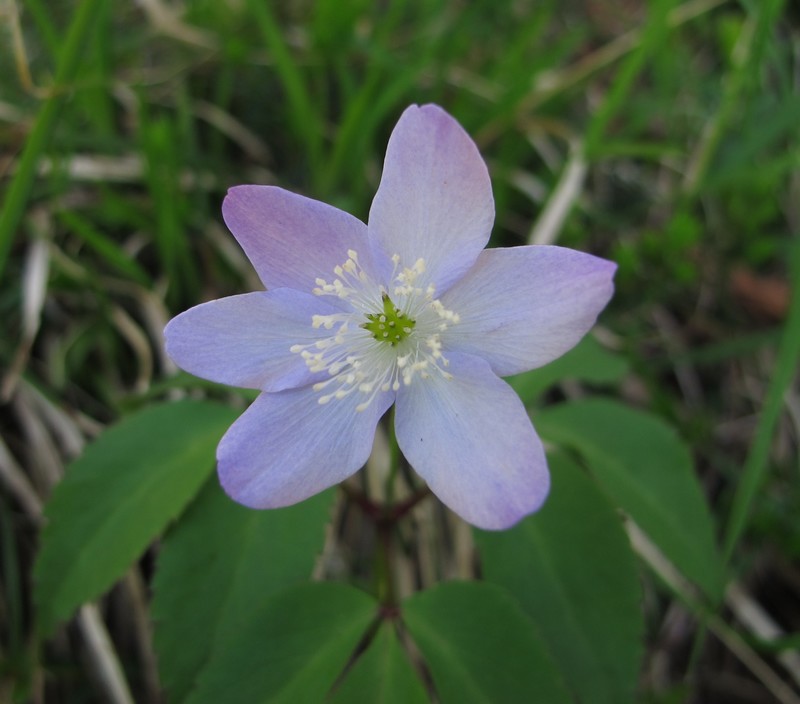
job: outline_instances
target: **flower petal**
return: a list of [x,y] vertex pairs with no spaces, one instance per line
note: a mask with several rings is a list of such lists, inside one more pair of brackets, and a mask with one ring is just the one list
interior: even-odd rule
[[445,347],[480,356],[488,361],[496,375],[508,376],[541,366],[557,358],[573,347],[590,329],[613,294],[614,263],[582,252],[555,246],[534,245],[483,251],[472,269],[441,298],[443,305],[460,316],[460,322],[450,327],[442,336]]
[[483,360],[467,355],[453,354],[450,359],[451,380],[435,374],[424,380],[416,379],[398,391],[395,427],[400,449],[414,468],[427,482],[434,494],[456,513],[470,523],[484,529],[505,529],[540,507],[549,490],[549,476],[542,444],[533,428],[522,403],[510,387],[495,375]]
[[364,223],[347,213],[327,204],[271,186],[246,185],[231,188],[223,202],[222,208],[224,220],[252,263],[266,288],[288,287],[311,292],[318,277],[329,279],[333,277],[334,266],[342,265],[348,258],[348,250],[357,250],[362,267],[371,273],[371,256]]
[[275,289],[267,292],[257,292],[229,297],[204,303],[188,310],[171,320],[164,330],[167,354],[183,369],[197,376],[219,383],[262,390],[277,391],[311,383],[315,378],[300,355],[289,350],[295,344],[311,344],[319,339],[330,336],[330,330],[312,328],[312,315],[336,313],[335,309],[315,296],[290,289]]
[[364,399],[358,393],[324,404],[318,403],[319,395],[310,386],[276,393],[263,393],[231,427],[222,439],[217,449],[218,471],[222,487],[235,501],[252,508],[275,508],[299,502],[347,478],[364,465],[371,451],[377,423],[394,398],[392,393],[382,393],[362,412],[355,411],[355,406]]
[[425,283],[433,282],[440,294],[469,268],[488,241],[494,218],[494,205],[489,174],[474,142],[454,119],[436,105],[410,106],[404,111],[389,140],[381,182],[369,213],[369,232],[372,243],[388,257],[399,253],[403,267],[412,267],[419,258],[424,258],[426,267]]

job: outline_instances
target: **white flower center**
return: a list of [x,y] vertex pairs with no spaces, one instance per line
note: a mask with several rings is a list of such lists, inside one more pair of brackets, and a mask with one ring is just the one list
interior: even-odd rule
[[293,345],[290,351],[301,355],[311,372],[327,372],[328,378],[313,385],[314,391],[322,392],[317,401],[322,404],[356,393],[363,394],[363,400],[355,409],[363,412],[380,392],[397,391],[402,384],[408,385],[418,379],[428,379],[435,373],[449,379],[451,375],[445,370],[449,363],[442,353],[441,333],[459,322],[459,315],[446,309],[436,297],[433,283],[421,288],[417,281],[426,269],[424,259],[418,259],[411,268],[401,267],[399,254],[393,256],[392,286],[390,290],[371,279],[359,265],[357,252],[349,249],[347,262],[334,268],[335,278],[331,282],[318,278],[313,293],[319,296],[334,296],[347,301],[353,310],[329,315],[314,315],[311,322],[313,327],[333,331],[330,336],[309,345]]

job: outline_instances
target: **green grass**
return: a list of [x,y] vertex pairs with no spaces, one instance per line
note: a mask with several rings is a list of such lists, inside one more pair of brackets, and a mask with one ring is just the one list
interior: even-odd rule
[[[616,391],[623,400],[661,414],[693,442],[697,466],[713,508],[730,574],[746,585],[759,573],[774,577],[797,557],[800,533],[793,522],[775,519],[777,494],[784,507],[800,505],[798,484],[784,477],[797,469],[797,419],[786,412],[800,356],[800,303],[797,291],[771,309],[755,293],[731,288],[734,268],[792,283],[800,277],[798,38],[798,8],[778,0],[658,0],[654,2],[526,0],[520,2],[417,0],[377,3],[355,0],[152,3],[164,13],[148,15],[140,4],[92,0],[14,0],[26,55],[11,41],[0,42],[0,222],[0,373],[3,378],[2,439],[30,484],[44,497],[50,471],[59,472],[70,455],[64,429],[84,437],[146,401],[182,392],[228,394],[175,373],[163,354],[160,330],[169,317],[203,300],[253,289],[254,276],[221,222],[220,203],[228,186],[269,182],[333,203],[366,220],[391,126],[408,103],[437,102],[455,115],[478,142],[492,174],[498,212],[493,244],[524,245],[577,147],[588,162],[587,176],[572,201],[555,242],[615,259],[620,265],[615,299],[601,321],[613,343],[633,369]],[[56,701],[80,701],[92,687],[77,661],[55,649],[32,654],[25,637],[34,630],[25,592],[36,527],[7,483],[0,482],[3,558],[0,562],[0,652],[10,656],[0,667],[0,700],[7,691],[21,702],[45,669]],[[48,276],[36,284],[27,263],[35,236],[48,240]],[[647,604],[653,652],[666,609],[656,599]],[[723,664],[707,652],[668,686]],[[144,687],[132,648],[123,655],[136,687]],[[654,701],[668,693],[645,680],[642,695]],[[21,338],[32,314],[39,322],[34,340]],[[47,463],[29,447],[48,438]],[[14,67],[17,60],[29,68],[36,91]],[[33,387],[48,400],[37,405],[24,390]],[[12,37],[12,10],[1,36]]]

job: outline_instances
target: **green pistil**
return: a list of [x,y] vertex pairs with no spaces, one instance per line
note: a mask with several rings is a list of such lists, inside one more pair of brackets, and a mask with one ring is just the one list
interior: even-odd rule
[[369,331],[376,340],[389,343],[394,346],[405,340],[412,331],[416,322],[402,313],[393,303],[387,294],[382,294],[383,312],[365,315],[369,322],[362,324],[362,327]]

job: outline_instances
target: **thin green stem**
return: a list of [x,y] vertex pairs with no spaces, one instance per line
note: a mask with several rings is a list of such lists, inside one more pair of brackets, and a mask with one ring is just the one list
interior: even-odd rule
[[757,426],[754,440],[746,460],[733,502],[723,545],[723,559],[729,563],[736,546],[744,531],[757,495],[766,475],[772,438],[783,407],[783,399],[795,376],[800,362],[800,238],[796,237],[793,243],[791,255],[790,280],[794,283],[789,314],[778,351],[774,372]]
[[397,605],[397,601],[393,565],[393,533],[395,529],[395,521],[379,521],[377,525],[377,533],[378,541],[376,561],[377,595],[382,607],[393,607]]
[[74,80],[79,64],[80,57],[86,47],[93,21],[99,16],[98,7],[103,0],[84,0],[79,3],[60,53],[53,87],[39,112],[25,145],[0,213],[0,278],[3,272],[11,245],[28,201],[31,189],[35,178],[38,161],[48,144],[56,123],[61,108],[68,95],[68,87]]
[[414,492],[407,498],[396,503],[380,503],[373,501],[364,493],[353,488],[346,483],[339,485],[350,501],[359,507],[367,518],[375,524],[378,542],[375,557],[375,591],[382,608],[391,614],[398,607],[393,567],[393,560],[395,533],[398,522],[412,510],[421,501],[430,495],[430,489],[426,486]]
[[321,120],[309,86],[285,39],[285,33],[273,14],[269,3],[265,3],[260,0],[253,0],[248,4],[255,23],[261,34],[274,63],[274,69],[284,88],[291,121],[289,126],[294,129],[309,156],[311,174],[317,176],[320,172],[323,141],[323,130]]
[[642,31],[641,38],[636,49],[632,51],[618,73],[602,104],[589,125],[585,139],[585,151],[590,160],[596,159],[598,147],[605,141],[608,126],[623,107],[638,77],[644,68],[646,63],[662,46],[667,33],[669,23],[668,19],[672,4],[671,0],[659,0],[650,5],[651,17]]
[[[533,114],[538,107],[555,97],[578,85],[636,48],[642,40],[642,30],[637,28],[620,35],[607,44],[581,58],[573,64],[562,69],[536,74],[531,91],[519,102],[512,115],[495,117],[478,132],[476,140],[480,146],[494,140],[508,128],[510,122],[520,121],[525,115]],[[668,17],[668,28],[675,28],[728,2],[728,0],[690,0],[685,3],[672,9]]]
[[737,42],[731,57],[731,68],[724,78],[721,104],[714,115],[705,126],[698,145],[688,165],[682,186],[684,194],[691,197],[696,197],[722,141],[725,133],[734,117],[740,110],[746,90],[753,74],[754,68],[760,66],[766,36],[777,20],[783,6],[783,0],[767,0],[757,6],[744,22]]

